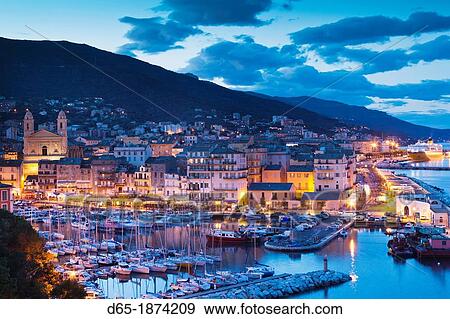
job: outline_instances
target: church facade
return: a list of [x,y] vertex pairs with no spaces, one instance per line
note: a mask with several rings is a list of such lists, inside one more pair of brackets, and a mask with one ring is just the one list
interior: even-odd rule
[[67,156],[68,151],[67,132],[67,119],[65,113],[62,111],[59,112],[56,122],[56,131],[52,132],[46,129],[42,129],[35,131],[35,125],[33,116],[31,112],[27,111],[25,115],[23,124],[24,134],[24,146],[23,151],[24,157],[23,166],[24,178],[30,175],[38,175],[38,164],[40,160],[58,160]]

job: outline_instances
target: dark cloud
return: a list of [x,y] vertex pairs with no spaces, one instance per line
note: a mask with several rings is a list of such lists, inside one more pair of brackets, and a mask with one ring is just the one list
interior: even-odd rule
[[163,0],[161,4],[155,10],[169,11],[169,18],[187,25],[202,25],[206,26],[227,25],[234,25],[241,26],[246,25],[259,26],[270,23],[270,21],[258,19],[257,15],[271,8],[272,0],[229,0],[225,1],[217,0]]
[[442,31],[450,29],[450,17],[446,16],[441,16],[433,12],[417,12],[410,15],[407,20],[402,20],[398,18],[382,16],[358,17],[345,18],[336,22],[316,27],[310,27],[291,34],[291,39],[297,44],[330,44],[334,43],[349,44],[358,44],[385,41],[394,36],[399,36],[410,35],[418,33]]
[[367,49],[353,49],[337,44],[332,44],[318,47],[314,49],[327,63],[346,62],[355,62],[364,63],[364,65],[360,67],[363,74],[368,74],[393,70],[397,70],[407,65],[410,60],[410,58],[405,50],[400,49],[392,50],[388,50],[381,53]]
[[354,49],[338,44],[323,45],[315,48],[315,51],[328,63],[332,63],[348,61],[358,62],[364,64],[361,68],[361,73],[368,74],[387,71],[398,70],[409,65],[415,64],[421,61],[429,62],[441,59],[450,59],[450,37],[445,35],[425,43],[415,45],[408,50],[398,49],[379,52],[367,49]]
[[303,63],[303,59],[295,57],[298,52],[294,45],[287,45],[280,48],[276,47],[267,47],[263,45],[255,43],[251,37],[243,35],[238,37],[241,41],[237,42],[225,41],[219,42],[201,50],[200,54],[190,60],[187,67],[181,71],[193,73],[205,79],[212,79],[216,77],[222,77],[227,84],[232,85],[253,85],[262,81],[265,74],[273,71],[281,67],[290,66]]
[[132,26],[131,30],[126,33],[125,37],[131,41],[131,42],[120,47],[118,53],[134,56],[134,51],[141,51],[147,53],[156,53],[178,48],[182,48],[182,46],[175,43],[185,40],[188,36],[199,34],[203,32],[195,27],[187,26],[175,21],[168,20],[166,21],[158,17],[148,18],[143,18],[123,17],[118,21],[128,24]]
[[376,85],[372,92],[367,92],[367,95],[376,96],[384,98],[405,98],[430,101],[441,99],[445,95],[450,95],[450,80],[426,80],[419,83],[409,84],[399,84],[394,86]]
[[413,46],[411,49],[414,53],[411,53],[414,63],[422,60],[428,62],[435,60],[444,59],[450,59],[450,36],[444,35],[431,41]]
[[[222,78],[226,84],[236,86],[252,86],[255,91],[272,95],[288,96],[311,95],[315,94],[320,98],[336,100],[351,104],[364,105],[372,103],[371,97],[428,100],[437,100],[450,93],[450,81],[425,81],[415,84],[402,84],[394,86],[380,85],[371,82],[364,76],[364,72],[360,70],[353,72],[342,70],[327,72],[320,72],[312,66],[304,65],[304,61],[295,45],[287,45],[280,48],[264,46],[255,42],[252,38],[244,35],[239,37],[239,42],[223,41],[203,49],[198,56],[190,60],[187,67],[182,71],[194,73],[201,78],[207,79]],[[434,47],[438,42],[442,43],[442,38],[434,43],[418,45],[405,59],[403,50],[392,50],[379,57],[383,59],[383,63],[367,65],[368,68],[379,69],[384,64],[388,65],[388,69],[397,68],[413,57],[409,56],[421,51],[427,47]],[[349,50],[338,46],[332,50],[341,50],[356,60],[371,57],[373,52],[369,50]]]

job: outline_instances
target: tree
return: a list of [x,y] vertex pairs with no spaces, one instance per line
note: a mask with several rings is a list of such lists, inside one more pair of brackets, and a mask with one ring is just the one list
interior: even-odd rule
[[28,222],[4,210],[0,210],[0,298],[50,298],[54,289],[62,279],[60,274],[56,272],[51,257],[44,248],[44,242],[38,235]]
[[86,294],[86,293],[83,288],[79,285],[77,281],[68,279],[70,280],[65,280],[55,286],[51,294],[52,298],[63,299],[81,299],[85,298]]

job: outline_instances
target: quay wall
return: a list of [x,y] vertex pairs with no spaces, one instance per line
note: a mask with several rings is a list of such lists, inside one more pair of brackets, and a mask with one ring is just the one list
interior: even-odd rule
[[183,297],[183,299],[188,299],[192,298],[201,299],[262,299],[285,298],[294,295],[310,291],[337,285],[350,281],[351,277],[347,274],[330,270],[326,271],[321,270],[302,274],[285,274],[248,282],[244,284],[239,284],[228,287],[224,287],[218,289],[190,295]]

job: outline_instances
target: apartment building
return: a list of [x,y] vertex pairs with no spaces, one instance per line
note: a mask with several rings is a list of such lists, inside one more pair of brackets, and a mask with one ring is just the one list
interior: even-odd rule
[[64,158],[57,161],[56,166],[56,189],[61,192],[66,193],[90,193],[92,187],[91,178],[91,166],[89,161],[78,158]]
[[291,183],[295,186],[296,190],[296,198],[301,199],[303,192],[315,192],[314,175],[314,165],[291,165],[287,172],[287,183]]
[[212,186],[212,195],[214,200],[219,200],[231,203],[237,203],[245,197],[247,189],[247,165],[245,153],[233,150],[225,146],[217,146],[211,151],[210,158],[211,182]]
[[23,162],[20,160],[0,160],[0,183],[7,184],[12,186],[12,193],[16,195],[20,195],[23,187]]
[[104,156],[93,157],[91,160],[91,177],[92,193],[100,195],[114,195],[115,191],[115,186],[117,179],[117,169],[120,163],[119,159],[117,159],[111,155],[102,155]]
[[151,149],[149,145],[139,144],[122,144],[114,147],[113,153],[116,158],[120,157],[124,157],[128,163],[138,167],[144,164],[147,159],[151,156]]
[[13,211],[13,186],[6,184],[0,183],[0,209],[2,209],[11,212]]
[[323,153],[315,154],[314,159],[314,183],[316,191],[337,190],[343,191],[352,188],[356,181],[356,160],[353,153],[339,148],[328,148]]
[[50,193],[55,191],[57,187],[57,168],[56,168],[58,161],[56,160],[40,160],[38,164],[38,181],[39,189],[45,193]]
[[263,146],[257,145],[249,145],[245,150],[246,157],[248,170],[248,183],[250,184],[254,182],[262,182],[262,169],[266,166],[267,160],[267,148]]
[[211,157],[210,156],[214,145],[208,144],[197,144],[187,149],[187,167],[188,187],[189,199],[203,201],[212,199],[212,173],[210,170]]

